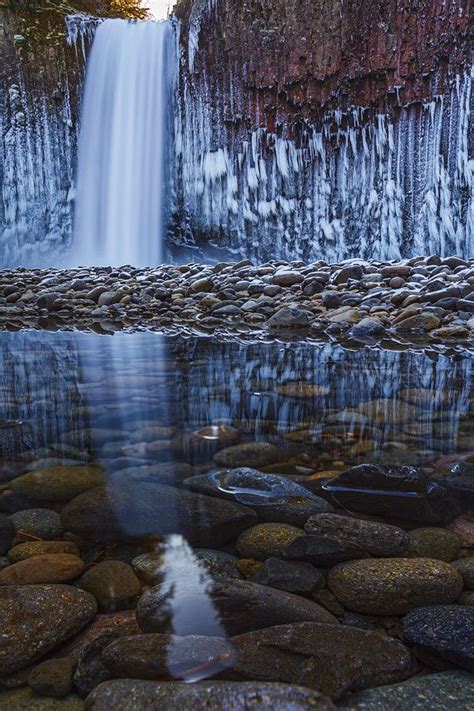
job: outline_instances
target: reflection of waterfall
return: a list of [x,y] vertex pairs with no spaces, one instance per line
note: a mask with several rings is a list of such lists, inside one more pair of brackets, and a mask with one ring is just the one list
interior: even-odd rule
[[132,23],[122,20],[108,20],[98,25],[88,65],[84,100],[82,109],[74,238],[73,261],[77,263],[147,266],[160,263],[166,191],[166,151],[169,147],[169,131],[175,51],[171,23],[138,22]]

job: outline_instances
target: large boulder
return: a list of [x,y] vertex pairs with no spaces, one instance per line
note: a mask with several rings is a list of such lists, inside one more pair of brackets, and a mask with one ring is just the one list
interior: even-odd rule
[[180,533],[194,545],[221,545],[233,539],[244,529],[256,522],[256,513],[243,506],[175,488],[147,482],[136,482],[92,489],[74,499],[62,510],[61,519],[65,529],[84,538],[91,540],[123,540],[155,535]]
[[22,669],[36,661],[81,630],[97,613],[97,603],[89,593],[66,585],[29,585],[27,586],[8,586],[0,587],[0,615],[2,630],[0,641],[0,674],[10,674]]

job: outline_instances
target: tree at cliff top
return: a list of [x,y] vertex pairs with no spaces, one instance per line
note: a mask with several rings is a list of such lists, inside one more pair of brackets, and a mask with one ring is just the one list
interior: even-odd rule
[[9,0],[8,4],[11,9],[18,12],[34,11],[55,11],[61,14],[72,14],[76,12],[84,12],[103,17],[124,17],[134,19],[145,19],[149,16],[149,12],[146,6],[146,1],[140,0]]

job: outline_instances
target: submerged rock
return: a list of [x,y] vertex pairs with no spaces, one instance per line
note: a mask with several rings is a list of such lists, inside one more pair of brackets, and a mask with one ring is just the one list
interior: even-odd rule
[[474,615],[474,607],[459,605],[434,605],[414,610],[405,617],[403,623],[403,637],[406,642],[437,657],[462,667],[472,672],[474,671],[474,647],[473,643]]
[[352,561],[340,564],[330,571],[328,577],[328,587],[345,607],[356,612],[379,615],[402,615],[414,608],[432,604],[446,604],[454,602],[462,591],[462,578],[454,567],[445,562],[436,560],[395,558],[391,559],[371,559]]
[[114,680],[99,685],[86,699],[86,711],[110,711],[110,707],[125,708],[132,708],[136,711],[150,711],[150,709],[166,709],[166,711],[182,711],[185,707],[197,711],[239,711],[243,708],[258,711],[306,711],[310,709],[316,711],[332,711],[336,708],[327,698],[317,692],[301,687],[284,684],[257,682],[201,682],[192,685],[180,682],[167,682],[163,683],[148,681]]
[[244,506],[181,490],[148,482],[138,482],[131,484],[123,484],[93,489],[72,500],[61,512],[61,519],[65,529],[86,539],[121,540],[174,533],[180,533],[194,545],[221,545],[236,537],[242,530],[256,522],[256,514]]
[[304,535],[304,532],[300,529],[287,524],[273,523],[264,523],[246,529],[239,537],[236,543],[236,547],[241,557],[250,559],[263,560],[276,556],[282,556],[288,547],[296,540]]
[[57,554],[47,554],[31,557],[8,566],[7,568],[0,572],[0,585],[26,585],[48,583],[64,583],[78,578],[85,569],[85,563],[77,556],[64,553]]
[[11,487],[13,491],[34,500],[56,502],[67,502],[89,489],[99,486],[104,483],[104,473],[96,468],[84,466],[57,466],[27,473],[11,481]]
[[408,533],[408,553],[409,557],[430,558],[442,560],[449,562],[455,560],[458,556],[461,550],[461,541],[457,535],[451,531],[440,528],[422,528],[413,530]]
[[16,534],[12,542],[13,546],[25,542],[31,541],[31,536],[44,540],[51,540],[60,537],[63,532],[60,515],[56,512],[48,509],[27,509],[11,515],[10,518],[14,525],[16,530]]
[[203,594],[201,590],[192,590],[184,577],[182,584],[176,584],[171,591],[168,585],[157,586],[142,595],[137,606],[137,620],[140,627],[144,632],[168,632],[172,627],[176,606],[189,611],[182,634],[208,635],[216,628],[216,618],[228,634],[236,634],[281,624],[305,621],[322,622],[336,625],[337,619],[318,604],[293,594],[285,592],[247,581],[215,579],[207,586],[207,596],[212,605],[210,609],[214,612],[214,617],[201,617],[191,614],[193,610],[199,611],[202,607]]
[[195,476],[185,480],[184,484],[192,489],[201,493],[227,499],[248,506],[256,511],[260,520],[298,525],[303,525],[310,516],[322,512],[332,511],[332,506],[323,499],[302,486],[285,477],[274,474],[264,473],[248,467],[243,467],[234,469],[219,469],[204,475]]
[[132,604],[140,592],[141,586],[139,580],[130,566],[120,561],[111,560],[100,562],[85,572],[78,584],[80,588],[89,592],[96,598],[100,611],[112,612],[125,609]]
[[69,694],[65,698],[43,697],[37,697],[31,688],[24,688],[0,691],[0,700],[3,711],[83,711],[84,707],[82,699],[75,694]]
[[260,467],[272,464],[278,460],[278,450],[274,445],[264,442],[253,442],[234,445],[223,449],[215,454],[214,460],[218,466],[223,467],[235,468],[244,467]]
[[347,470],[323,485],[323,490],[332,497],[333,501],[341,507],[367,514],[433,523],[448,521],[453,519],[458,509],[457,502],[449,497],[440,485],[429,481],[425,473],[415,467],[409,466],[389,466],[374,464],[361,464]]
[[15,672],[38,660],[82,629],[97,613],[97,604],[94,598],[88,593],[66,585],[29,585],[27,586],[8,586],[0,587],[0,615],[2,622],[2,635],[0,643],[0,674],[7,674]]
[[398,684],[380,687],[353,694],[347,697],[339,707],[340,711],[405,711],[410,708],[419,711],[426,711],[456,709],[467,709],[474,706],[474,675],[460,671],[448,671],[440,673],[418,676]]

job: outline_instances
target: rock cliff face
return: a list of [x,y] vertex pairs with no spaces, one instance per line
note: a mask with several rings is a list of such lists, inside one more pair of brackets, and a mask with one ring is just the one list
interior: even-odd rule
[[472,27],[467,0],[305,0],[180,0],[175,11],[181,22],[181,80],[178,140],[178,212],[186,215],[192,239],[215,242],[259,258],[269,256],[338,259],[357,256],[390,258],[428,252],[472,254],[474,229],[469,124]]
[[72,189],[77,135],[77,115],[84,63],[82,55],[66,45],[66,27],[63,15],[52,12],[16,12],[0,5],[0,265],[37,263],[66,248],[71,238]]

